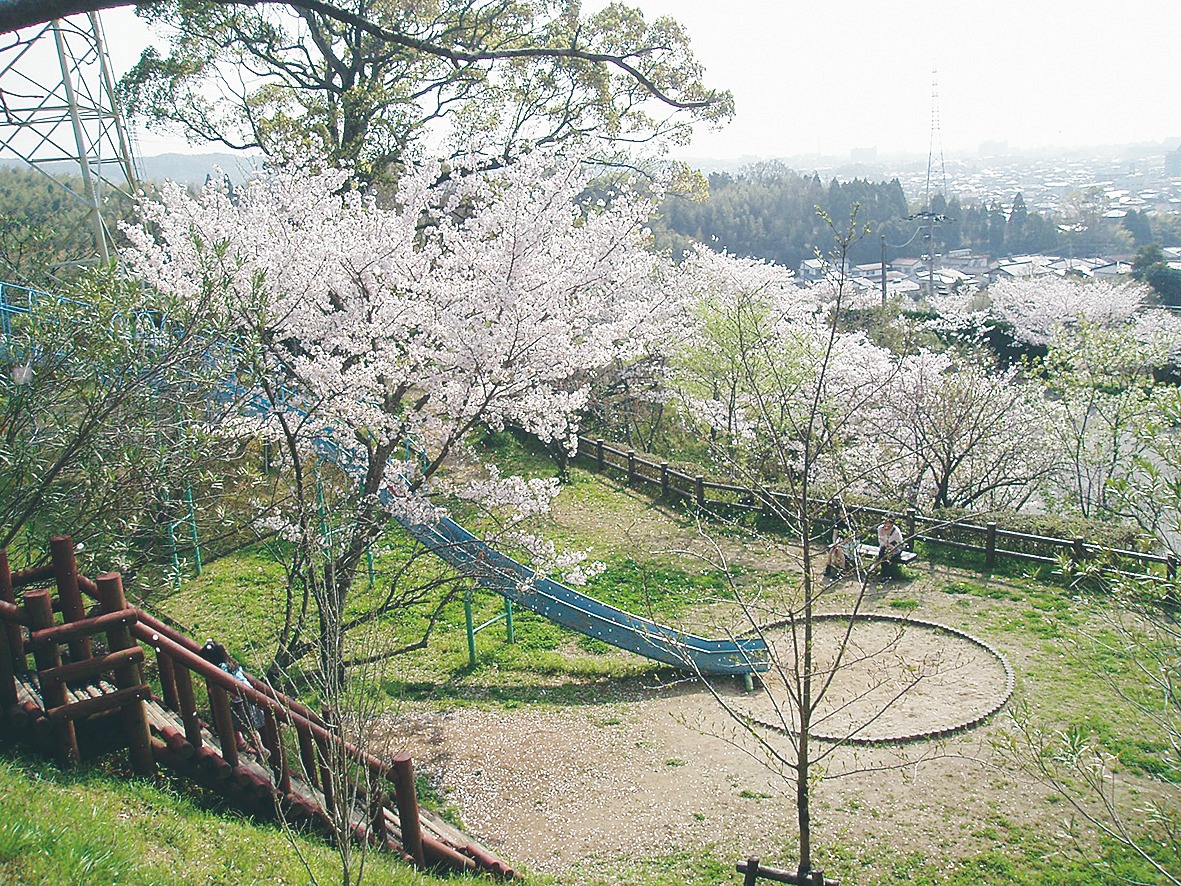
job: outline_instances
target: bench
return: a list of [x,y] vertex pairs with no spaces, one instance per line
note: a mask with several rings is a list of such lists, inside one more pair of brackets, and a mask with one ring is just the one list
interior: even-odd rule
[[[879,546],[876,544],[863,543],[858,546],[857,553],[860,560],[876,560],[879,552]],[[917,553],[913,551],[902,550],[897,561],[902,564],[906,564],[911,562],[917,558]]]

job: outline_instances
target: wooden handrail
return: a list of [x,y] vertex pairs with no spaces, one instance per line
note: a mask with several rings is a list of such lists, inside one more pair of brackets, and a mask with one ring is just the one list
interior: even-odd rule
[[149,699],[151,695],[150,686],[141,685],[118,690],[99,696],[65,704],[46,710],[46,716],[52,720],[74,720],[122,707],[132,701]]
[[[248,674],[247,676],[253,688],[273,698],[277,703],[298,713],[312,723],[327,727],[326,723],[321,716],[297,700],[290,697],[261,680]],[[155,633],[165,637],[194,653],[199,655],[202,644],[182,633],[149,613],[138,610],[141,624],[149,628]]]
[[133,606],[128,608],[87,618],[81,621],[69,622],[38,630],[31,631],[29,642],[32,646],[51,643],[60,643],[83,637],[89,637],[104,631],[117,624],[132,625],[138,620],[139,612]]
[[22,608],[22,607],[6,601],[0,600],[0,619],[10,624],[23,625],[28,626],[28,620]]
[[181,644],[142,623],[131,624],[132,633],[141,641],[159,650],[163,650],[180,664],[230,693],[275,714],[278,721],[298,727],[303,726],[309,729],[314,736],[328,742],[336,742],[350,755],[367,766],[375,777],[384,779],[389,777],[391,766],[338,736],[272,697],[242,682]]
[[91,678],[127,664],[143,663],[144,655],[142,648],[136,647],[117,651],[106,655],[64,665],[40,672],[39,677],[42,686],[58,683],[66,683]]
[[12,573],[12,587],[19,588],[31,584],[38,583],[42,583],[54,577],[54,567],[51,562],[42,566],[16,572]]

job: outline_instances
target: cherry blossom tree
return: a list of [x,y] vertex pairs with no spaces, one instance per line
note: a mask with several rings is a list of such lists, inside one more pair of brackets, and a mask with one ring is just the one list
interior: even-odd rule
[[1181,391],[1174,387],[1159,386],[1150,393],[1145,417],[1136,430],[1138,450],[1129,467],[1109,481],[1109,503],[1116,514],[1135,521],[1143,530],[1151,534],[1164,549],[1176,555],[1181,554],[1181,429]]
[[872,463],[874,451],[892,456],[885,469],[866,476],[864,485],[879,498],[903,502],[913,507],[956,508],[1019,508],[1035,493],[1038,481],[1049,473],[1052,463],[1045,446],[1037,442],[1044,437],[1041,390],[1022,383],[1017,370],[990,373],[973,359],[958,358],[953,352],[933,353],[921,350],[917,354],[895,358],[895,367],[883,381],[873,408],[862,411],[858,426],[858,444],[843,455],[850,474],[860,464]]
[[[499,171],[446,178],[432,163],[408,171],[389,202],[350,188],[348,171],[311,162],[285,164],[232,195],[214,182],[194,198],[175,185],[145,209],[145,224],[129,231],[128,264],[145,283],[183,299],[210,305],[233,336],[240,403],[220,425],[227,433],[263,435],[286,450],[296,508],[275,520],[305,554],[292,571],[302,590],[294,595],[283,645],[289,658],[313,650],[299,617],[313,600],[322,640],[339,636],[352,581],[366,549],[383,530],[391,495],[406,519],[423,519],[426,485],[476,428],[515,426],[543,440],[571,444],[594,372],[645,347],[649,319],[663,312],[663,262],[645,249],[651,203],[620,185],[604,201],[586,202],[590,174],[577,152],[536,152]],[[327,440],[350,470],[338,475],[315,463]],[[517,499],[528,510],[537,491],[502,479],[499,496]],[[326,476],[336,490],[322,506]],[[325,511],[337,528],[323,532]]]
[[889,356],[860,333],[835,333],[831,315],[839,311],[844,294],[838,286],[800,287],[793,282],[791,272],[770,263],[733,257],[700,247],[681,264],[677,287],[686,299],[688,333],[679,341],[670,364],[670,385],[685,417],[703,428],[723,469],[753,476],[760,483],[788,482],[798,468],[800,441],[812,410],[819,410],[815,426],[817,475],[825,482],[845,482],[828,469],[838,451],[849,442],[856,413],[873,402],[877,393],[871,380],[888,377]]
[[1149,343],[1138,341],[1136,325],[1129,323],[1114,327],[1085,322],[1072,329],[1062,329],[1054,336],[1042,366],[1044,381],[1050,394],[1048,428],[1061,461],[1055,487],[1062,501],[1088,516],[1113,513],[1113,483],[1136,473],[1143,454],[1147,428],[1152,412],[1154,382],[1152,368],[1159,364],[1168,345],[1164,339]]
[[1145,307],[1152,291],[1142,284],[1096,280],[1081,281],[1074,278],[1047,276],[1026,280],[1000,280],[987,289],[990,304],[986,314],[1011,328],[1018,339],[1030,344],[1047,345],[1059,328],[1074,327],[1083,322],[1103,326],[1123,325]]

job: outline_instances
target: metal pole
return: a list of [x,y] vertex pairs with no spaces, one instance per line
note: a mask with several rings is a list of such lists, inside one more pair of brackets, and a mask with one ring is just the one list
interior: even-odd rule
[[467,590],[464,595],[464,609],[466,625],[470,667],[474,669],[477,663],[475,643],[475,634],[472,605],[472,590]]
[[887,301],[887,284],[886,267],[887,257],[886,238],[884,232],[881,236],[881,260],[880,275],[881,303],[884,308]]
[[118,104],[115,99],[116,93],[115,83],[110,68],[109,60],[97,12],[90,12],[89,16],[95,38],[103,87],[112,109],[111,116],[117,139],[119,154],[118,160],[130,190],[134,192],[138,187],[138,178],[126,124]]
[[202,573],[202,566],[197,523],[196,519],[194,502],[192,494],[191,485],[186,487],[185,498],[188,508],[188,517],[194,550],[194,557],[196,569],[196,573],[199,577]]
[[101,260],[105,264],[109,264],[110,258],[107,246],[107,238],[100,211],[100,203],[88,160],[86,143],[80,117],[77,97],[72,80],[72,73],[67,62],[67,56],[64,38],[61,32],[60,20],[55,19],[52,24],[58,56],[68,103],[71,122],[74,133],[80,172],[83,179],[90,215]]
[[175,531],[176,522],[170,521],[168,524],[168,538],[171,555],[171,561],[176,587],[180,588],[182,581],[180,569],[178,542]]

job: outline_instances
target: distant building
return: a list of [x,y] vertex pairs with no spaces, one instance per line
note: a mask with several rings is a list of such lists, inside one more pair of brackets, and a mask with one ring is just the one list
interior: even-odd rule
[[1097,265],[1091,270],[1094,277],[1113,277],[1125,275],[1131,273],[1132,269],[1131,263],[1121,260],[1112,260]]
[[826,270],[826,263],[820,259],[814,258],[804,260],[801,264],[799,270],[799,275],[803,280],[810,281],[814,281],[819,280],[824,277]]
[[879,280],[882,272],[882,265],[879,263],[869,263],[854,266],[852,273],[856,276],[871,277]]
[[1175,178],[1181,178],[1181,146],[1165,155],[1164,173],[1166,177]]

